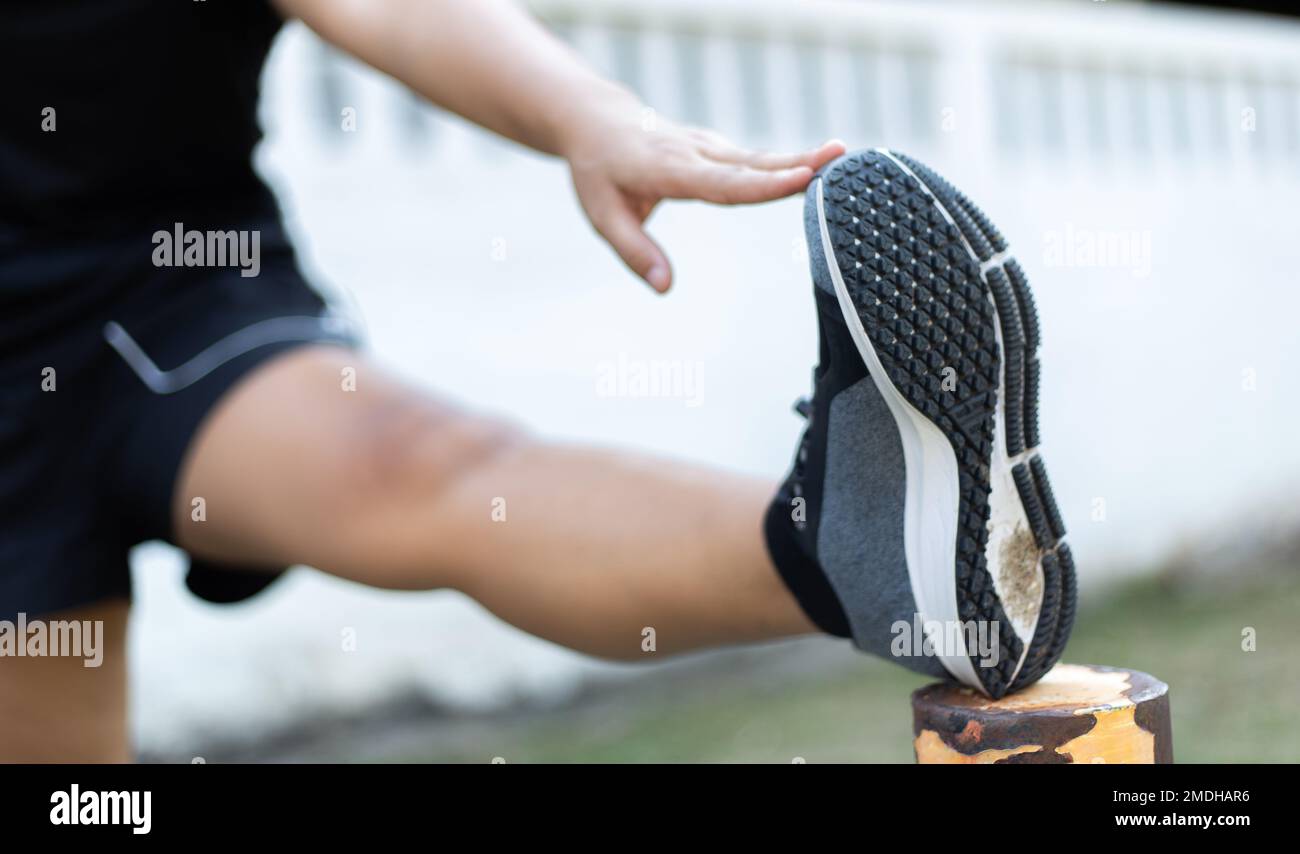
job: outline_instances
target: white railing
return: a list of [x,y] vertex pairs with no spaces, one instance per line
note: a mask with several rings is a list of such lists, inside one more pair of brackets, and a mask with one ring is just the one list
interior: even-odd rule
[[[1151,159],[1176,167],[1208,163],[1300,178],[1300,26],[1286,21],[1117,3],[970,4],[663,0],[531,0],[533,10],[600,69],[633,87],[666,116],[714,127],[756,145],[793,146],[833,135],[861,144],[885,143],[955,163],[987,164],[991,158],[1112,169],[1116,163],[1132,164],[1140,177]],[[318,72],[301,78],[312,90],[301,94],[319,122],[336,123],[338,105],[356,98],[362,71],[329,50],[317,49]],[[390,84],[391,92],[376,91],[393,126],[414,148],[432,153],[457,134],[444,118]]]

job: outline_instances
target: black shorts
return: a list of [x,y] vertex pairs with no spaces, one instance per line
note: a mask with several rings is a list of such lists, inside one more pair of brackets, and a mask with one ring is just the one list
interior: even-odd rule
[[[258,232],[260,243],[259,274],[245,277],[238,266],[156,266],[155,229],[172,229],[171,216],[90,235],[39,238],[0,231],[0,619],[13,619],[18,612],[36,615],[130,594],[129,548],[153,539],[173,541],[173,492],[184,455],[201,422],[228,389],[259,365],[291,348],[314,342],[355,343],[352,331],[303,279],[275,209],[260,207],[252,212],[190,215],[184,229]],[[232,602],[254,595],[284,570],[280,566],[252,572],[192,560],[187,582],[191,590],[209,601]]]

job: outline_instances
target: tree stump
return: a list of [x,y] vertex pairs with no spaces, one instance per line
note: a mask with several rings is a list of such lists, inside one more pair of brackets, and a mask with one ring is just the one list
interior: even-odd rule
[[1060,664],[1035,684],[996,702],[970,688],[940,682],[920,689],[912,695],[915,755],[920,764],[1164,764],[1173,763],[1168,685],[1145,673],[1112,667]]

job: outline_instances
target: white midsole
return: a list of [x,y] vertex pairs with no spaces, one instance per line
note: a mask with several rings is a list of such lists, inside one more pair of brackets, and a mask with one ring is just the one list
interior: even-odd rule
[[[946,436],[899,393],[887,376],[848,293],[834,253],[826,219],[823,193],[824,185],[819,178],[817,189],[818,217],[824,256],[846,324],[875,384],[899,428],[906,470],[906,497],[904,519],[904,547],[912,593],[922,626],[954,626],[958,624],[955,569],[956,528],[960,500],[958,470],[955,455]],[[960,632],[946,632],[946,638],[932,638],[943,667],[958,681],[981,688]],[[956,648],[944,640],[955,640]]]

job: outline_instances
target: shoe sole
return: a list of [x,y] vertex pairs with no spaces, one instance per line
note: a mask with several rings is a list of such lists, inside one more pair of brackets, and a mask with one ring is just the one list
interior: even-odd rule
[[[898,424],[908,473],[904,537],[911,589],[923,622],[944,627],[947,642],[935,645],[939,657],[951,676],[996,698],[1035,682],[1059,660],[1072,625],[1076,600],[1075,573],[1062,522],[1038,448],[1039,326],[1028,282],[1001,235],[977,207],[929,168],[903,155],[881,149],[846,154],[818,176],[817,198],[822,247],[843,314],[869,372]],[[958,626],[997,629],[997,651],[968,648]]]

